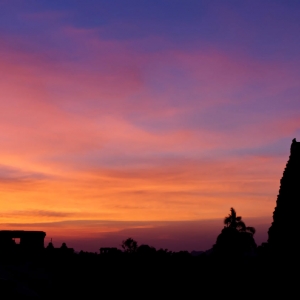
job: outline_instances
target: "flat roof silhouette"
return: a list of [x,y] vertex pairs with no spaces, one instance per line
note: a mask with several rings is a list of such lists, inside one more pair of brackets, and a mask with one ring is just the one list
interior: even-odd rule
[[12,247],[14,244],[14,239],[20,239],[20,243],[19,243],[21,248],[24,249],[38,250],[44,248],[44,239],[46,235],[46,233],[42,231],[36,231],[14,230],[0,230],[0,243],[2,247],[7,248]]
[[17,230],[0,230],[0,237],[2,235],[12,236],[14,238],[20,238],[21,236],[28,235],[43,235],[45,238],[46,234],[46,233],[42,231],[35,231]]

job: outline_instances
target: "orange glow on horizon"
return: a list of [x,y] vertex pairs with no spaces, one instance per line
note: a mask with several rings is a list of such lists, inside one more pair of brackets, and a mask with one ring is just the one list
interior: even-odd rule
[[[237,48],[233,55],[210,43],[188,49],[173,45],[173,41],[165,42],[163,37],[150,35],[142,39],[134,38],[126,39],[104,38],[103,30],[64,24],[50,32],[58,41],[59,47],[36,46],[35,39],[30,40],[36,52],[30,50],[26,36],[11,37],[0,33],[0,162],[0,219],[1,229],[21,228],[48,231],[51,236],[76,238],[105,237],[109,234],[128,234],[146,229],[162,238],[178,230],[180,222],[204,222],[202,233],[210,221],[219,222],[233,206],[243,218],[262,218],[268,222],[272,215],[283,170],[289,154],[289,142],[299,131],[299,110],[287,108],[281,99],[287,99],[299,85],[298,64],[258,59]],[[22,16],[22,22],[41,22],[44,16],[50,23],[62,16],[59,12],[37,13]],[[150,49],[160,46],[159,52]],[[220,228],[214,223],[213,228]]]

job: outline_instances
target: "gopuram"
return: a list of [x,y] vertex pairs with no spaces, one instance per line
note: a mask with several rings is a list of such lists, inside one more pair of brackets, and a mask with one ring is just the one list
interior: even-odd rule
[[273,221],[268,233],[268,244],[273,253],[286,255],[299,254],[299,228],[298,230],[300,216],[298,208],[300,200],[300,143],[293,139],[291,146],[289,159],[280,182],[280,186],[279,193],[277,197],[276,206],[273,215]]

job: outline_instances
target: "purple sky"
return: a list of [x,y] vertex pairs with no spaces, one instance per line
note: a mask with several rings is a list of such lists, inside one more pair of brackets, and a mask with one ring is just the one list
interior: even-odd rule
[[130,235],[139,242],[176,250],[201,250],[210,248],[223,227],[222,220],[233,206],[246,223],[257,228],[256,239],[258,244],[265,241],[275,205],[280,179],[288,157],[291,140],[295,137],[300,139],[300,20],[300,1],[231,1],[147,0],[81,1],[5,0],[0,2],[0,130],[0,224],[3,229],[17,228],[43,230],[47,232],[46,242],[52,237],[58,244],[63,241],[77,249],[96,251],[102,246],[117,246]]

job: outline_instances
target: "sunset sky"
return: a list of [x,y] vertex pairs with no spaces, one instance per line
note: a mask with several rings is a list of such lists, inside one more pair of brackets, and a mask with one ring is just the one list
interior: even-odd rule
[[292,138],[300,138],[300,1],[286,0],[84,0],[0,0],[0,229],[44,230],[47,234],[45,244],[52,238],[55,246],[59,247],[63,241],[76,250],[98,251],[100,247],[119,247],[122,240],[130,236],[141,244],[145,243],[172,250],[205,250],[210,248],[223,227],[223,219],[233,206],[248,226],[257,227],[256,240],[258,244],[266,241],[282,174],[289,155]]

